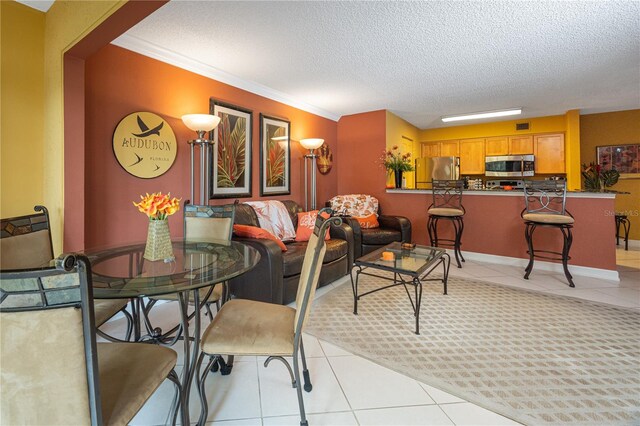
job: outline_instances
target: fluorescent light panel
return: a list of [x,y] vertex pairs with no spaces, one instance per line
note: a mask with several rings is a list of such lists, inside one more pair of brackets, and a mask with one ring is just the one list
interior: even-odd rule
[[522,108],[515,108],[513,109],[494,111],[473,113],[460,115],[448,116],[444,116],[440,118],[444,122],[448,122],[477,119],[499,117],[516,115],[520,115],[522,112]]

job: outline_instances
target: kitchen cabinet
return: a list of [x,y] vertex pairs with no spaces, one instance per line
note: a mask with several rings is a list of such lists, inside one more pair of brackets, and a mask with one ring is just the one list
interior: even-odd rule
[[440,156],[446,157],[447,156],[455,156],[455,157],[459,156],[459,141],[455,140],[450,141],[446,141],[440,142]]
[[508,140],[509,144],[509,150],[508,155],[512,155],[531,154],[534,152],[534,144],[532,135],[526,135],[524,136],[509,136]]
[[424,157],[454,156],[459,156],[459,140],[450,140],[446,141],[429,142],[421,143],[421,156]]
[[459,143],[460,171],[460,175],[479,174],[484,174],[485,170],[485,138],[480,138],[478,139],[473,139],[461,140]]
[[487,156],[512,155],[532,154],[534,150],[533,137],[532,135],[524,135],[522,136],[506,136],[486,138],[485,143],[485,151]]
[[565,149],[564,134],[547,134],[545,135],[534,135],[534,142],[535,168],[535,173],[546,174],[565,173]]
[[485,152],[486,156],[507,155],[509,148],[509,141],[508,137],[504,136],[502,137],[493,137],[485,139]]
[[436,157],[440,156],[440,147],[438,142],[433,142],[429,143],[422,143],[421,146],[421,157]]

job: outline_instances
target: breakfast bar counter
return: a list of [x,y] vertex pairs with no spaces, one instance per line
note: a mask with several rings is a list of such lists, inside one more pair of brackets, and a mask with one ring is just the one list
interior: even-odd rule
[[[525,239],[525,226],[520,214],[524,207],[524,195],[522,190],[464,190],[462,203],[466,211],[464,218],[464,228],[461,248],[466,257],[473,258],[473,254],[481,254],[487,260],[510,262],[511,259],[489,258],[495,256],[528,260],[527,247]],[[616,193],[608,192],[596,193],[567,191],[566,209],[575,219],[569,265],[571,270],[579,267],[578,275],[588,275],[617,280],[618,276],[616,271],[615,232],[615,201]],[[426,227],[428,206],[432,203],[432,193],[430,189],[386,189],[385,203],[381,205],[384,214],[407,216],[412,222],[414,243],[428,244],[428,235]],[[535,246],[554,251],[560,251],[562,239],[551,229],[540,229],[535,235]],[[450,230],[442,228],[442,237],[449,238],[444,234]]]

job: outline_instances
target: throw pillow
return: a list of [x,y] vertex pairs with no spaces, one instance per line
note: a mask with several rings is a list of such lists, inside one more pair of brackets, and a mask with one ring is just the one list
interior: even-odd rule
[[287,251],[286,245],[279,239],[267,230],[257,227],[245,225],[241,225],[233,224],[233,233],[240,237],[259,239],[268,239],[272,240],[276,242],[283,252]]
[[366,229],[377,228],[380,226],[375,213],[370,215],[362,217],[354,217],[358,222],[361,228]]
[[[298,217],[298,227],[296,231],[296,236],[295,241],[300,242],[309,241],[310,238],[313,232],[318,212],[318,210],[313,211],[297,213]],[[330,240],[329,230],[328,228],[324,240]],[[325,212],[322,216],[328,217]]]

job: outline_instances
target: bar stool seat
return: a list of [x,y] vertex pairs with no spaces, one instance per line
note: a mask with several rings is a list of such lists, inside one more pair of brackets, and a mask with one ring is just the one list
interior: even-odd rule
[[623,239],[625,244],[625,251],[628,251],[628,241],[630,226],[630,222],[627,217],[628,216],[621,213],[615,213],[616,235],[616,245],[619,245],[620,231],[620,226],[622,226],[624,233]]
[[[521,216],[525,223],[525,236],[528,246],[529,262],[525,270],[524,278],[528,279],[532,271],[534,263],[534,258],[539,258],[551,260],[561,260],[565,275],[571,287],[575,287],[568,266],[569,254],[572,243],[572,231],[574,219],[569,212],[565,210],[566,198],[566,181],[525,181],[525,209],[521,212]],[[534,249],[533,235],[537,227],[547,227],[559,229],[563,236],[563,245],[562,252],[556,252],[548,250]]]
[[[465,210],[461,203],[463,184],[463,180],[433,180],[432,185],[433,201],[427,210],[428,215],[427,228],[429,235],[431,246],[438,247],[442,245],[448,246],[453,248],[458,268],[462,267],[461,261],[465,261],[460,250],[462,233],[464,228],[463,218]],[[454,239],[444,239],[438,237],[438,222],[441,220],[446,220],[452,223],[454,230]]]
[[533,213],[529,213],[527,214],[523,214],[522,217],[524,220],[529,221],[540,223],[555,224],[574,224],[574,218],[570,216],[566,215],[555,214]]
[[452,208],[431,208],[428,210],[428,214],[432,215],[443,216],[451,217],[456,216],[463,216],[465,212],[463,210]]

